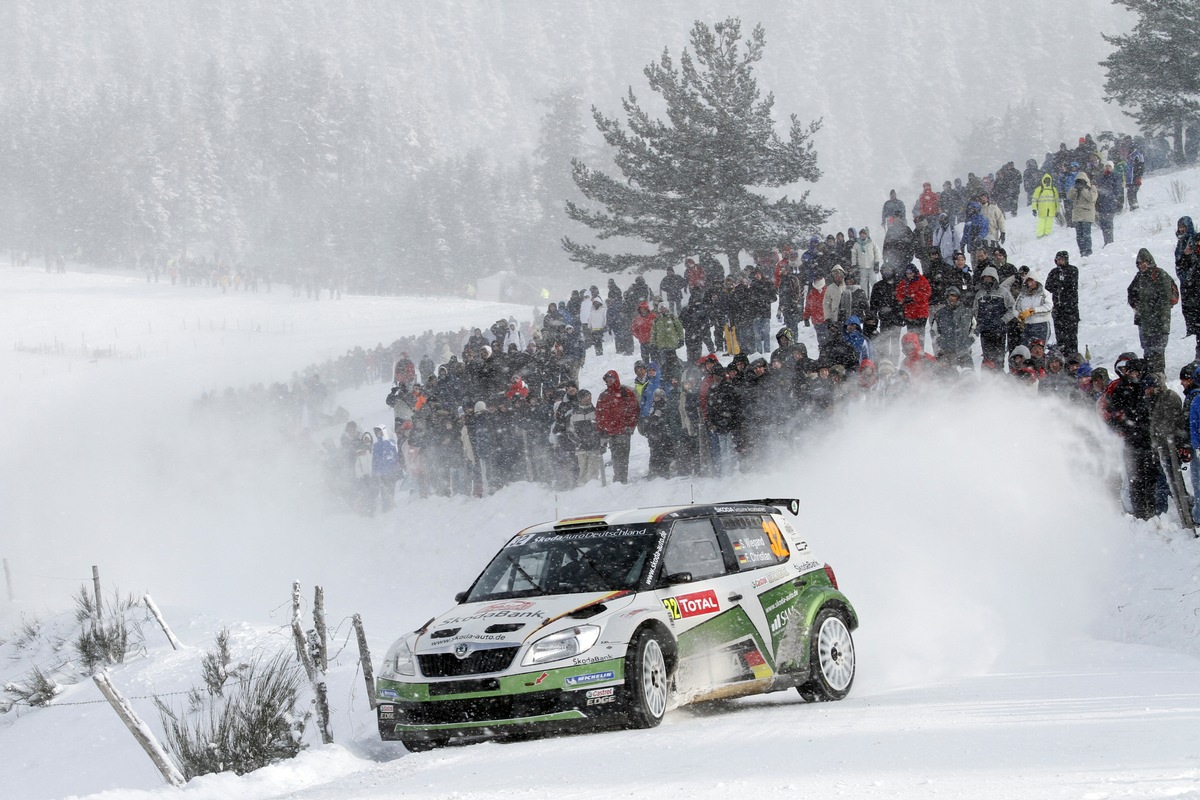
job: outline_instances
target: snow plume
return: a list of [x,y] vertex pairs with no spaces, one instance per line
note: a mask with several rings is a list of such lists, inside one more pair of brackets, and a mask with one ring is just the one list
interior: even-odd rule
[[1006,381],[987,380],[986,385],[916,393],[887,407],[853,406],[848,417],[779,470],[766,484],[802,497],[802,526],[819,556],[835,566],[841,585],[859,610],[860,689],[871,691],[948,676],[1033,665],[1047,648],[1064,646],[1088,632],[1127,525],[1115,500],[1120,451],[1090,410],[1035,395]]

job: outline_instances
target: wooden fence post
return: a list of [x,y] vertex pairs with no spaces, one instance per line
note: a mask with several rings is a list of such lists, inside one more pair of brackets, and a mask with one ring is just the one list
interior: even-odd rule
[[299,659],[314,689],[316,701],[317,722],[323,744],[330,744],[334,741],[331,733],[327,695],[327,689],[323,673],[319,673],[308,650],[307,640],[302,625],[300,615],[300,584],[298,580],[293,582],[293,602],[292,629]]
[[149,594],[145,594],[143,599],[145,604],[160,626],[166,635],[171,645],[174,650],[179,650],[182,646],[166,622],[161,612]]
[[361,615],[356,613],[353,617],[353,623],[356,633],[361,665],[367,688],[367,692],[370,708],[374,711],[376,704],[374,679],[370,653],[368,647]]
[[146,723],[140,719],[124,697],[120,694],[112,683],[107,671],[103,670],[92,677],[105,698],[115,710],[122,721],[153,762],[166,782],[177,788],[184,786],[186,781],[180,771],[171,760],[163,747],[153,735]]
[[314,595],[314,623],[319,643],[319,667],[324,674],[328,672],[328,636],[325,613],[323,587],[316,585]]
[[92,627],[93,633],[98,632],[102,621],[102,599],[101,584],[97,565],[92,565],[93,584],[95,600],[94,615],[92,622]]

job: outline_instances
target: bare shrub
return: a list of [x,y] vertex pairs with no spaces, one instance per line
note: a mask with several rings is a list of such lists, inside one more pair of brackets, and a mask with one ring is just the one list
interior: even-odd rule
[[6,683],[3,689],[19,701],[35,707],[43,707],[49,705],[53,698],[62,691],[63,687],[36,667],[30,673],[28,680],[23,683]]
[[205,655],[202,662],[208,694],[193,689],[189,696],[189,710],[177,713],[156,697],[168,748],[176,758],[186,779],[206,774],[227,771],[240,775],[297,755],[305,746],[301,736],[311,713],[297,711],[301,678],[299,669],[288,653],[279,653],[268,659],[260,657],[237,668],[237,683],[229,683],[228,632],[223,630],[224,638],[218,636],[216,650]]

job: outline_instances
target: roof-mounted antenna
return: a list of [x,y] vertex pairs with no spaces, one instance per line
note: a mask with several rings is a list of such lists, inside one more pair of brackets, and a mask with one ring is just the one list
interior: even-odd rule
[[695,504],[694,495],[694,484],[689,481],[690,499],[690,504]]
[[558,501],[557,492],[554,495],[554,519],[559,519],[558,505]]

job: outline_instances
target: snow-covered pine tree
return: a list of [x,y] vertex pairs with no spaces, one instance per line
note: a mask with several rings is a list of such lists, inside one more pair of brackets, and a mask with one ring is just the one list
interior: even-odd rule
[[1147,134],[1172,136],[1175,161],[1182,163],[1184,159],[1184,131],[1188,123],[1200,119],[1200,22],[1193,0],[1112,0],[1137,14],[1139,19],[1131,33],[1123,35],[1102,35],[1115,48],[1112,54],[1099,63],[1106,68],[1105,100],[1119,103]]
[[807,202],[807,190],[797,199],[769,199],[753,189],[787,187],[799,181],[815,182],[821,176],[811,138],[820,128],[819,120],[804,126],[793,113],[786,140],[777,133],[773,116],[774,94],[761,95],[753,70],[764,54],[765,32],[760,24],[743,43],[740,19],[730,18],[711,27],[698,20],[691,31],[691,50],[683,49],[677,68],[668,51],[643,70],[651,87],[666,103],[666,120],[655,118],[640,105],[631,88],[623,104],[629,127],[593,108],[593,116],[607,143],[616,150],[616,162],[623,180],[574,161],[573,180],[587,199],[604,207],[596,211],[568,201],[567,216],[593,229],[599,238],[622,237],[644,241],[656,248],[655,254],[610,254],[564,237],[563,245],[573,261],[608,272],[639,271],[679,264],[688,255],[726,254],[732,266],[739,263],[740,252],[766,250],[816,231],[832,212]]

